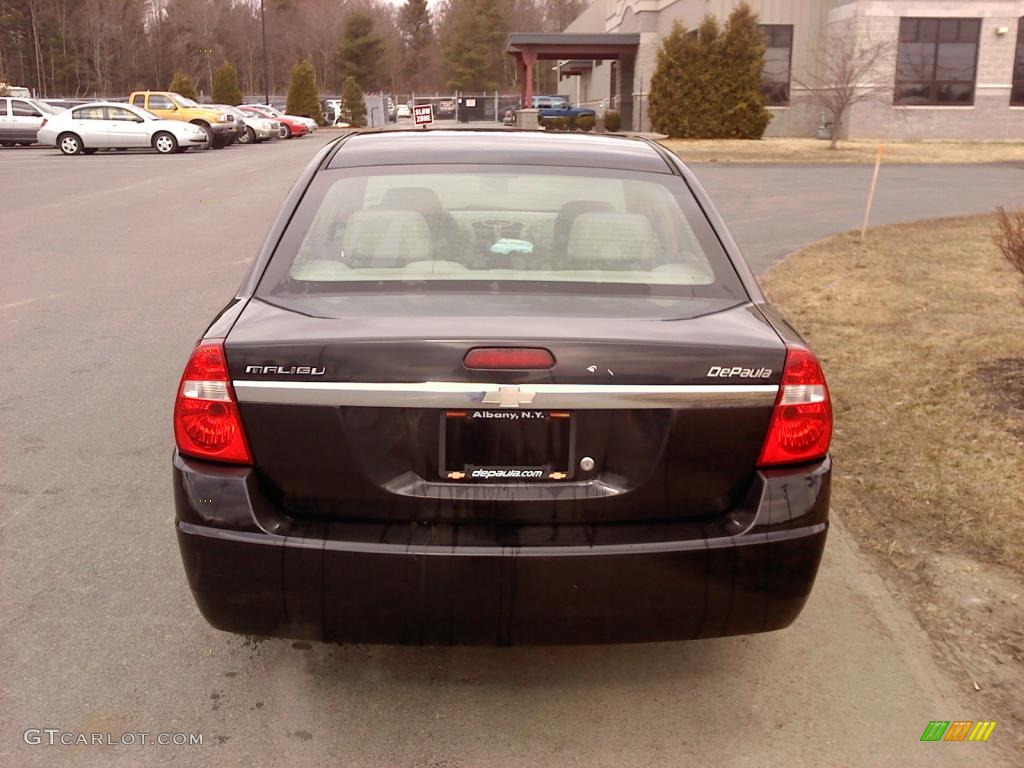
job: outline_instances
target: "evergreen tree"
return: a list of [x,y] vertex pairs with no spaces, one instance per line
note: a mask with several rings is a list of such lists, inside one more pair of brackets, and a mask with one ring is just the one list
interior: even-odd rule
[[481,93],[495,90],[501,87],[503,78],[504,57],[500,54],[507,32],[506,25],[499,6],[496,0],[451,0],[450,8],[449,33],[444,43],[443,50],[447,73],[447,86],[453,90]]
[[309,60],[302,60],[294,66],[291,73],[291,79],[287,96],[286,113],[315,119],[319,124],[324,125],[325,120],[321,110],[313,66]]
[[673,137],[715,137],[720,130],[720,116],[715,95],[717,74],[707,63],[721,33],[714,17],[707,16],[695,33],[686,31],[679,21],[675,23],[670,34],[665,37],[657,55],[657,65],[651,80],[649,100],[652,128]]
[[243,98],[239,85],[236,70],[230,62],[225,61],[214,73],[212,87],[212,99],[214,103],[220,104],[237,105],[242,103]]
[[720,73],[720,86],[719,99],[722,116],[722,136],[727,138],[760,139],[772,116],[765,107],[765,99],[761,88],[765,49],[764,37],[759,25],[757,16],[744,1],[733,10],[717,47],[717,69]]
[[426,0],[406,0],[399,12],[399,24],[402,40],[402,73],[405,87],[413,91],[420,90],[428,84],[433,74],[433,60],[432,56],[435,46],[435,38],[429,9]]
[[342,86],[342,97],[341,116],[342,120],[355,127],[363,127],[366,122],[366,109],[362,91],[354,77],[348,76]]
[[198,96],[192,78],[188,75],[178,70],[174,75],[168,90],[179,94],[187,98],[198,100]]
[[354,79],[360,88],[366,90],[380,87],[385,79],[383,72],[383,43],[375,31],[373,17],[361,12],[354,12],[347,20],[340,42],[337,57],[339,73],[343,82],[350,77]]
[[765,46],[756,16],[744,2],[734,10],[723,32],[713,16],[707,16],[695,32],[688,32],[677,22],[672,31],[662,42],[649,96],[651,121],[655,130],[674,137],[689,138],[761,138],[771,116],[765,108],[761,85]]

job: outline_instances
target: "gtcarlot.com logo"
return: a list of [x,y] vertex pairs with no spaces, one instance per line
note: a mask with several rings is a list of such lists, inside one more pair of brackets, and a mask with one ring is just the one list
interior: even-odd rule
[[987,741],[996,725],[996,721],[930,721],[919,740],[923,742],[950,741]]
[[203,733],[164,732],[153,733],[147,732],[127,732],[116,734],[109,732],[70,732],[55,728],[28,728],[23,733],[23,740],[27,745],[64,746],[130,746],[141,745],[178,746],[201,746],[203,742]]

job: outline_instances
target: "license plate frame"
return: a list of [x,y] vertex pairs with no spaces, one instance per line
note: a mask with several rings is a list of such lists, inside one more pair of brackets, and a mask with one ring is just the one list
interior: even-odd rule
[[440,412],[439,458],[438,469],[442,480],[464,483],[512,483],[561,482],[571,479],[576,426],[576,418],[572,412],[563,410],[470,408]]

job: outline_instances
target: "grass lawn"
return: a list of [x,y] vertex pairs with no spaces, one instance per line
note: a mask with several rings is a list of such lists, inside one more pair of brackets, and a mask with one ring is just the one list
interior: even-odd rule
[[833,507],[859,539],[897,564],[923,552],[959,553],[1024,572],[1024,292],[1020,278],[993,246],[994,216],[978,216],[887,226],[869,230],[867,242],[859,245],[854,234],[838,235],[801,250],[770,271],[763,281],[767,295],[803,333],[823,362],[835,406]]
[[[845,163],[874,163],[879,141],[841,141],[837,150],[829,150],[827,141],[804,138],[770,138],[759,140],[699,140],[665,139],[660,142],[686,162]],[[883,162],[892,163],[961,163],[1024,162],[1024,142],[886,141]]]

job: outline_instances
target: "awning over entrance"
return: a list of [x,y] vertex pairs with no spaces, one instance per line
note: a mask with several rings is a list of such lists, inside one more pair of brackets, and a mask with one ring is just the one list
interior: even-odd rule
[[565,76],[580,75],[586,72],[592,71],[593,67],[593,60],[589,59],[572,59],[559,62],[559,76]]
[[533,102],[533,68],[538,60],[570,61],[620,60],[619,85],[623,127],[631,125],[633,82],[633,73],[640,37],[639,33],[510,33],[504,50],[516,59],[521,87],[521,108],[529,108]]

